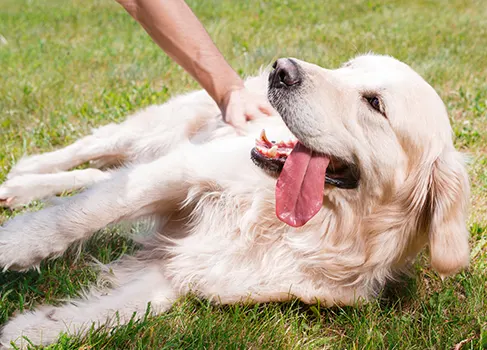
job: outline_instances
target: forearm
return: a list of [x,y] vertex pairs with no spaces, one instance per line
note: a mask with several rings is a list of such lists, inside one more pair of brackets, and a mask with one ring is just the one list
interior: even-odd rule
[[232,90],[244,87],[241,79],[225,60],[199,21],[188,6],[183,0],[117,0],[144,28],[152,38],[165,52],[188,72],[210,95],[221,107],[226,96]]

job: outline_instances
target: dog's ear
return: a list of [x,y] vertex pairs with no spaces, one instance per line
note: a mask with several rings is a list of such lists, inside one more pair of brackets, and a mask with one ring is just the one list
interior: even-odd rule
[[432,164],[427,203],[425,213],[428,225],[429,248],[432,267],[443,277],[454,274],[469,264],[469,232],[466,226],[467,216],[467,210],[470,190],[468,176],[464,163],[462,155],[453,149],[445,149]]
[[[414,170],[405,182],[398,190],[392,199],[382,204],[370,215],[364,219],[364,223],[367,240],[367,262],[364,266],[368,268],[385,266],[398,260],[405,259],[412,252],[407,249],[413,241],[424,242],[428,240],[432,267],[443,277],[453,274],[468,265],[470,252],[468,243],[469,233],[466,227],[468,201],[469,195],[469,181],[462,157],[452,146],[437,153],[431,152],[418,160],[419,164],[414,166]],[[416,236],[418,232],[426,236],[425,240],[421,240]]]

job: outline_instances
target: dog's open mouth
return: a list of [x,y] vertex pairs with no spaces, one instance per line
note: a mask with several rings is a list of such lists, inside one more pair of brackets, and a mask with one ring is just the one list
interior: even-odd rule
[[308,149],[297,140],[283,141],[269,141],[264,130],[256,141],[256,145],[251,151],[251,158],[253,162],[271,175],[278,177],[276,192],[276,214],[284,222],[295,227],[302,226],[314,216],[322,206],[323,198],[324,183],[340,188],[350,189],[358,187],[359,176],[355,166],[346,163],[335,157],[319,154]]
[[256,138],[256,145],[251,152],[251,157],[254,163],[273,176],[278,176],[282,170],[282,169],[287,158],[297,144],[297,140],[282,141],[278,142],[273,141],[269,141],[264,130],[263,129],[258,140]]

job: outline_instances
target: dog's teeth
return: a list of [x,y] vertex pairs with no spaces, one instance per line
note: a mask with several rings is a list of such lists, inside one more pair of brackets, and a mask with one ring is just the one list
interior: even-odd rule
[[267,155],[270,157],[275,157],[277,155],[278,147],[279,146],[275,145],[273,147],[268,150]]
[[297,143],[297,139],[291,139],[287,142],[287,146],[291,148],[294,148],[295,147]]
[[271,146],[272,144],[267,137],[265,130],[266,129],[263,129],[260,136],[262,141],[266,144],[266,145]]

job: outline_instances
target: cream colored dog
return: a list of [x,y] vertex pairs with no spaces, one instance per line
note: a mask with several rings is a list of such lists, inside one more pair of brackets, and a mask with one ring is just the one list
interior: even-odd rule
[[[373,299],[389,279],[409,266],[425,245],[429,246],[432,267],[442,276],[452,275],[469,264],[469,250],[466,223],[469,183],[461,155],[454,148],[446,108],[433,88],[405,64],[386,56],[363,55],[332,71],[295,59],[279,59],[270,73],[265,72],[245,82],[256,94],[266,94],[280,115],[248,123],[248,136],[236,136],[232,128],[221,123],[218,108],[203,90],[176,97],[161,106],[151,106],[121,123],[104,126],[66,148],[20,160],[0,189],[0,198],[6,206],[15,206],[66,191],[88,187],[85,191],[42,210],[18,216],[0,227],[0,267],[21,271],[36,266],[44,259],[61,255],[71,244],[88,239],[94,232],[116,222],[152,218],[153,231],[140,240],[143,247],[135,257],[124,257],[110,265],[112,289],[92,291],[90,295],[60,307],[46,306],[16,316],[3,328],[1,342],[6,347],[11,340],[21,344],[20,336],[27,336],[35,345],[54,342],[60,332],[83,333],[92,323],[113,325],[116,312],[123,323],[135,313],[142,316],[149,302],[155,314],[169,309],[175,299],[190,291],[220,303],[283,301],[295,297],[307,303],[348,305]],[[89,160],[97,168],[67,171]],[[124,166],[104,171],[98,169],[119,165]]]

